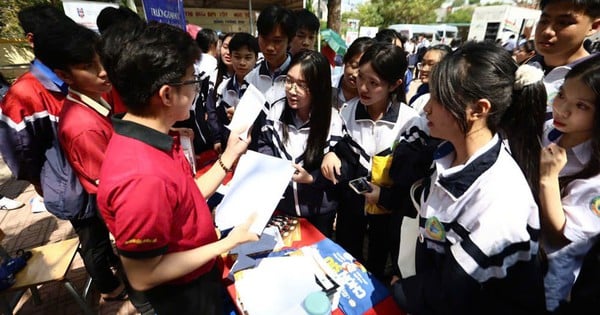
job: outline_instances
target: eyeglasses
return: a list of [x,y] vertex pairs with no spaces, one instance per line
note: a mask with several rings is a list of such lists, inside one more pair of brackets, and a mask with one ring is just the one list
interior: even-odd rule
[[298,92],[306,93],[310,90],[309,89],[306,83],[300,82],[296,82],[290,78],[288,77],[286,77],[285,81],[285,85],[286,89],[291,90],[295,85],[297,93]]
[[167,83],[167,85],[176,86],[181,86],[193,84],[195,85],[194,87],[196,92],[199,92],[201,89],[202,85],[202,81],[199,76],[196,76],[196,79],[192,80],[188,80],[180,82],[173,82]]

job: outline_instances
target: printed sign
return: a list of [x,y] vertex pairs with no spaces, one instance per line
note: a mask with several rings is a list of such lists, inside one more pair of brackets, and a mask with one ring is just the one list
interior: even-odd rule
[[180,28],[186,31],[186,23],[185,14],[183,6],[183,0],[143,0],[142,2],[145,16],[147,21],[156,21],[172,25]]

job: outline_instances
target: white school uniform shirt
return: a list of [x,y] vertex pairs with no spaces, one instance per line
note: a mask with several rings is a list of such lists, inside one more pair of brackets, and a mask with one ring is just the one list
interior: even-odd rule
[[[545,279],[547,310],[553,310],[558,307],[560,300],[566,300],[579,273],[585,255],[593,245],[595,237],[600,234],[600,173],[586,179],[577,179],[568,184],[564,189],[562,204],[566,219],[564,230],[564,236],[572,242],[561,248],[545,247],[548,257],[548,265],[549,269]],[[567,150],[567,163],[560,173],[559,177],[573,175],[582,170],[589,161],[591,154],[591,139],[572,148]],[[549,120],[545,125],[543,141],[544,147],[553,142],[558,142],[562,133],[553,127],[553,120]]]
[[[538,209],[527,182],[520,168],[508,152],[497,134],[486,145],[475,152],[464,165],[451,166],[455,156],[454,147],[448,142],[441,144],[434,156],[434,173],[420,198],[419,214],[421,242],[425,242],[424,247],[442,254],[451,254],[464,271],[477,281],[481,283],[493,278],[506,278],[508,269],[519,261],[529,261],[538,251],[537,237],[540,227]],[[461,244],[464,240],[479,249],[476,251],[467,251]],[[481,254],[488,257],[494,257],[495,263],[474,256]],[[528,244],[528,246],[515,247],[515,251],[506,249],[516,244]],[[445,242],[450,242],[450,252],[445,252]]]
[[379,153],[391,148],[402,132],[406,123],[418,115],[414,109],[401,102],[389,103],[386,111],[381,119],[374,121],[371,119],[364,105],[360,103],[360,99],[356,98],[346,103],[340,110],[348,134],[361,148],[363,152],[357,152],[360,156],[359,160],[362,166],[371,171],[371,158]]
[[279,119],[281,112],[270,111],[274,104],[285,101],[286,95],[285,82],[291,61],[291,56],[288,54],[287,58],[281,66],[277,70],[276,68],[272,77],[266,61],[264,60],[248,73],[244,79],[248,83],[253,85],[264,94],[266,101],[266,108],[264,109],[265,113],[272,113],[267,115],[267,119],[271,120],[275,120]]

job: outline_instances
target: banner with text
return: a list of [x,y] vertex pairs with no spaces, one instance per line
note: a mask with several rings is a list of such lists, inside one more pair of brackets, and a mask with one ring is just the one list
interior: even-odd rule
[[142,0],[143,9],[147,21],[156,21],[172,25],[180,28],[186,31],[186,23],[185,14],[183,6],[183,0]]

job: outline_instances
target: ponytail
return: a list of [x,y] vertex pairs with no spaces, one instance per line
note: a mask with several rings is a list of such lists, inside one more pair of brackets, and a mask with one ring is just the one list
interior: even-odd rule
[[508,141],[512,156],[520,167],[528,182],[533,194],[537,199],[539,188],[539,163],[541,148],[541,140],[545,118],[547,99],[547,94],[542,80],[543,76],[543,72],[536,68],[524,64],[517,69],[511,104],[502,116],[500,123],[500,128],[505,134]]

